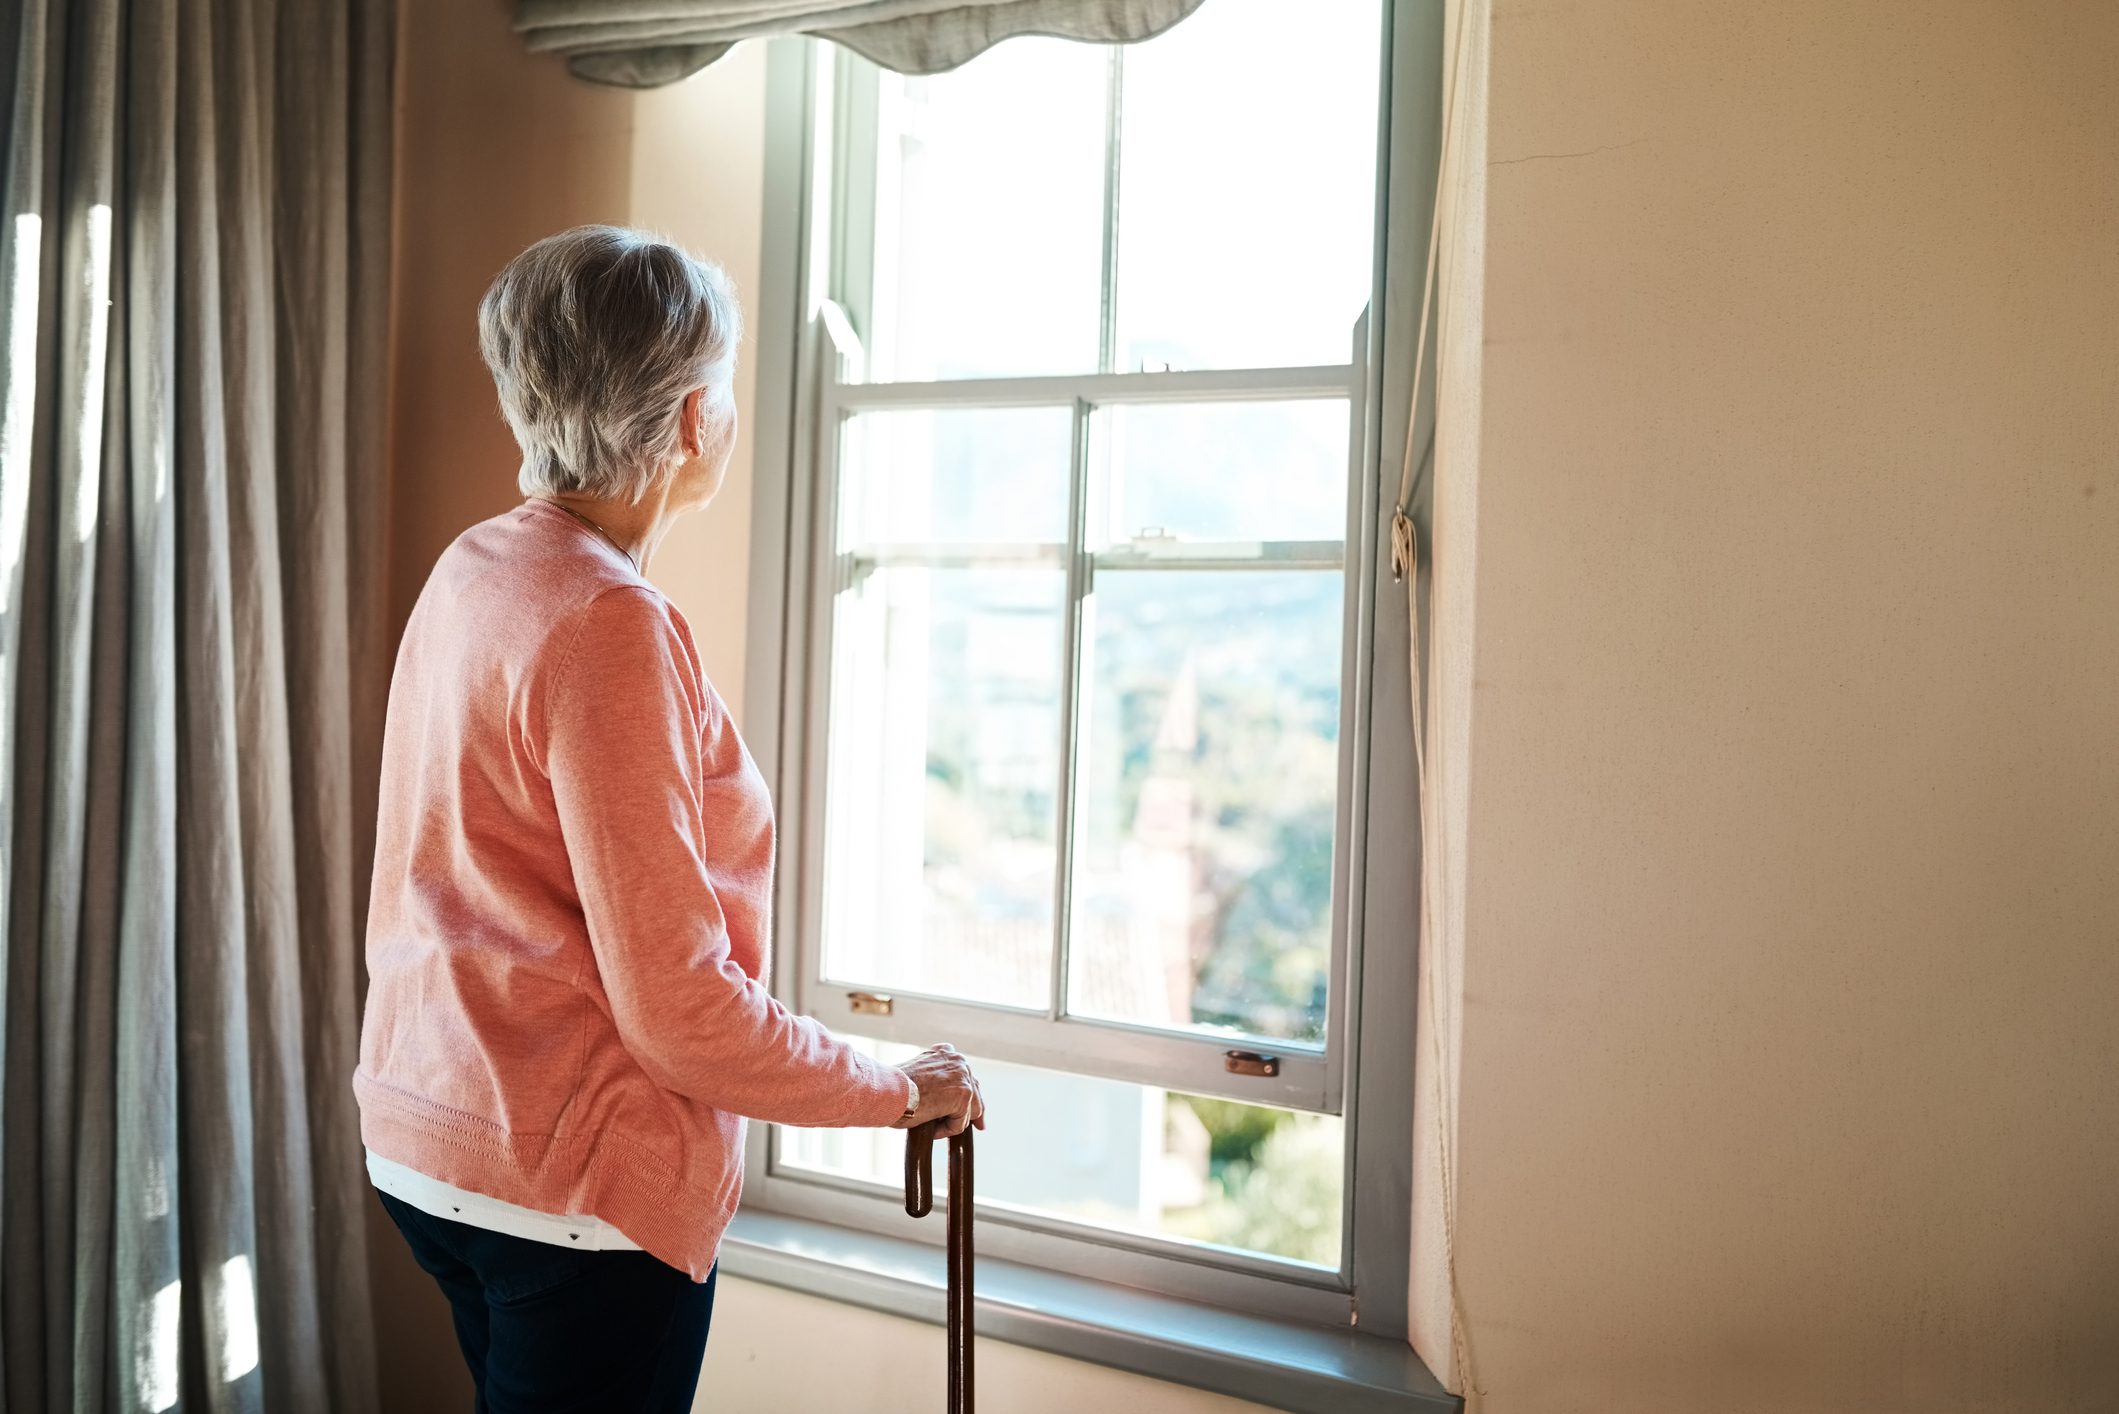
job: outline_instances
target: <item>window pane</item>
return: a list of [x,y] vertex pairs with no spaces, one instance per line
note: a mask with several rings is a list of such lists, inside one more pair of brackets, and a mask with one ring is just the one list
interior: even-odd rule
[[[973,1058],[988,1108],[988,1127],[977,1138],[977,1201],[1076,1220],[1089,1226],[1213,1244],[1336,1269],[1340,1258],[1344,1130],[1339,1117],[1280,1110]],[[782,1129],[778,1131],[781,1165],[875,1184],[894,1193],[903,1191],[904,1135],[896,1130]],[[912,1047],[861,1042],[870,1053],[892,1063],[910,1056]],[[933,1173],[937,1192],[946,1190],[946,1165],[938,1153]]]
[[827,818],[824,974],[833,981],[1043,1009],[1048,1004],[1053,927],[1063,571],[899,566],[865,571],[836,601]]
[[1001,44],[953,72],[925,77],[882,74],[878,120],[872,329],[865,330],[877,381],[1094,371],[1099,359],[1106,116],[1111,53],[1106,48],[1028,37]]
[[1097,445],[1109,509],[1107,538],[1116,542],[1162,533],[1188,540],[1340,540],[1346,532],[1349,410],[1345,400],[1253,404],[1114,406],[1098,414]]
[[894,411],[850,417],[842,440],[841,549],[858,552],[864,546],[929,542],[1045,542],[1057,547],[1067,538],[1071,413],[1065,407],[997,410]]
[[1135,571],[1098,572],[1085,654],[1070,938],[1069,1009],[1075,1013],[1169,1027],[1227,1031],[1322,1044],[1328,976],[1344,577],[1337,571]]
[[1302,6],[1301,23],[1288,23],[1286,0],[1214,0],[1164,35],[1124,51],[1117,291],[1119,372],[1167,364],[1180,368],[1347,363],[1352,329],[1370,294],[1381,11],[1375,0],[1345,0]]

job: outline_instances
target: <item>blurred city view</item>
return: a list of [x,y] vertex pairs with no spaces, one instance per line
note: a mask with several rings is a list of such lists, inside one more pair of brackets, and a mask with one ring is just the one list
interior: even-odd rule
[[[988,1102],[988,1126],[977,1147],[979,1203],[1150,1236],[1248,1251],[1327,1268],[1339,1266],[1345,1131],[1338,1117],[1241,1104],[971,1056]],[[784,1129],[779,1132],[779,1163],[897,1191],[903,1180],[904,1136],[894,1130]],[[892,1062],[909,1057],[913,1047],[862,1041],[869,1052]],[[945,1164],[936,1164],[935,1185],[946,1192]]]
[[[834,674],[827,969],[834,978],[1041,1010],[1050,1000],[1062,745],[1064,504],[1044,510],[1042,484],[1065,476],[1065,462],[1030,429],[1043,412],[890,412],[848,431],[852,555],[892,544],[961,547],[968,565],[890,562],[863,569],[839,597]],[[1078,1014],[1308,1043],[1322,1042],[1329,962],[1344,578],[1340,570],[1105,568],[1088,594],[1078,667],[1069,1010]],[[1156,537],[1230,544],[1247,529],[1255,543],[1285,489],[1315,483],[1334,520],[1308,528],[1342,531],[1346,408],[1329,402],[1205,409],[1206,428],[1173,428],[1189,455],[1156,446],[1127,456],[1107,437],[1101,487],[1120,503],[1120,483],[1155,473]],[[894,534],[860,535],[859,507],[874,502]],[[1227,436],[1210,419],[1238,422]]]

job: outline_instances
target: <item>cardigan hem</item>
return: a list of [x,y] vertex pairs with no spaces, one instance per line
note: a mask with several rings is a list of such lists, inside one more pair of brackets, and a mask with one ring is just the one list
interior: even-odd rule
[[[542,1212],[570,1206],[568,1194],[597,1192],[592,1215],[612,1225],[652,1256],[687,1273],[696,1282],[705,1280],[717,1257],[720,1242],[741,1198],[740,1161],[731,1172],[725,1193],[712,1193],[683,1182],[665,1163],[622,1134],[606,1132],[590,1136],[511,1134],[488,1121],[394,1087],[362,1070],[354,1078],[364,1144],[374,1153],[447,1184]],[[520,1176],[520,1186],[505,1180]]]

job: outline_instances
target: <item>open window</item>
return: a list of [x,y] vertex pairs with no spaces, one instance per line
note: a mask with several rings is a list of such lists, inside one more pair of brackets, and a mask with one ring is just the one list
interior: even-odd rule
[[[1402,727],[1372,750],[1373,677],[1406,653],[1375,632],[1380,334],[1371,316],[1384,280],[1392,7],[1374,0],[1307,8],[1298,27],[1268,0],[1212,0],[1164,36],[1127,48],[1019,38],[941,76],[903,77],[821,44],[776,67],[774,172],[792,249],[767,251],[802,323],[781,397],[761,384],[761,485],[748,731],[774,784],[784,823],[777,984],[792,1003],[892,1060],[944,1038],[974,1058],[993,1124],[979,1157],[982,1252],[1316,1323],[1349,1324],[1366,1280],[1403,1333],[1409,1075],[1361,1083],[1359,1054],[1411,1055],[1411,910],[1390,919],[1392,1004],[1361,1007],[1370,910],[1365,802],[1380,769],[1411,771]],[[755,1147],[748,1199],[768,1210],[925,1238],[897,1217],[903,1139],[896,1132],[773,1130]]]

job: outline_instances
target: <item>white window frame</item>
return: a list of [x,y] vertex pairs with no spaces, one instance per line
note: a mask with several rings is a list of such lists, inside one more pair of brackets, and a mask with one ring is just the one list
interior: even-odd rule
[[[744,730],[772,786],[782,821],[775,993],[838,1030],[919,1044],[944,1035],[970,1053],[1197,1093],[1344,1115],[1347,1127],[1341,1265],[1332,1271],[981,1204],[981,1253],[1249,1312],[1402,1338],[1406,1330],[1418,834],[1406,697],[1407,624],[1379,547],[1404,438],[1407,381],[1437,154],[1441,5],[1435,0],[1390,0],[1385,18],[1373,311],[1352,329],[1349,363],[1324,367],[863,384],[853,324],[826,295],[847,287],[833,265],[834,231],[852,203],[835,186],[832,149],[860,139],[839,116],[862,69],[811,40],[774,41],[768,59],[765,267],[755,305],[759,335],[751,580]],[[889,1015],[855,1010],[847,985],[825,983],[814,926],[822,894],[824,694],[811,688],[829,672],[829,605],[840,578],[829,500],[840,419],[877,407],[1072,407],[1074,508],[1079,523],[1092,406],[1128,403],[1343,396],[1351,407],[1353,460],[1344,561],[1347,583],[1327,1046],[1313,1050],[1063,1016],[1063,976],[1044,1012],[983,1007],[893,992]],[[781,1169],[771,1126],[753,1126],[745,1204],[755,1210],[939,1244],[939,1225],[912,1223],[889,1193],[832,1175]],[[1274,1078],[1231,1075],[1223,1057],[1232,1046],[1269,1049],[1281,1062]],[[1255,567],[1261,554],[1317,556],[1321,546],[1219,547],[1217,552]],[[1097,565],[1084,553],[1068,565],[1070,620]],[[1366,868],[1371,837],[1399,858],[1379,871]],[[1069,662],[1080,646],[1069,624]]]

